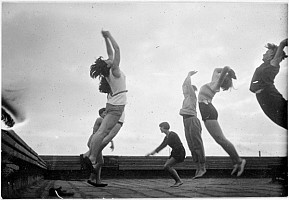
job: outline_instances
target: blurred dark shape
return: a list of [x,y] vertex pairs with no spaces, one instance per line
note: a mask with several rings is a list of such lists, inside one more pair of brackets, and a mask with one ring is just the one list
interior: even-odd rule
[[11,116],[4,110],[6,109],[1,108],[1,119],[5,124],[5,125],[9,127],[13,127],[15,123],[15,122]]

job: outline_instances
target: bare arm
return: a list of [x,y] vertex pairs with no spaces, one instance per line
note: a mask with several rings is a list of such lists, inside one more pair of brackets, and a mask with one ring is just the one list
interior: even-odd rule
[[221,74],[217,83],[217,87],[219,88],[222,84],[225,78],[227,73],[228,73],[231,68],[227,66],[223,67],[225,68],[220,68],[222,69]]
[[110,41],[111,44],[114,50],[113,60],[111,68],[112,70],[113,75],[118,78],[119,76],[120,78],[120,71],[119,67],[120,59],[120,50],[119,46],[115,40],[112,36],[109,31],[102,31],[103,37]]
[[155,150],[151,152],[147,154],[145,155],[147,156],[154,155],[156,152]]
[[288,38],[280,42],[280,45],[279,45],[275,55],[273,59],[271,60],[270,64],[276,67],[277,67],[282,60],[283,48],[284,50],[285,46],[288,46]]
[[109,41],[107,37],[104,37],[107,51],[108,57],[108,59],[113,61],[113,53],[110,42]]
[[195,93],[195,89],[194,91],[192,84],[191,86],[191,76],[197,73],[197,71],[190,71],[187,76],[183,83],[182,89],[183,87],[183,91],[184,93],[187,87],[187,91],[190,93],[188,94],[192,94]]
[[154,150],[150,153],[146,154],[146,156],[154,155],[155,154],[159,152],[168,145],[167,141],[168,141],[167,137],[165,137],[162,143]]

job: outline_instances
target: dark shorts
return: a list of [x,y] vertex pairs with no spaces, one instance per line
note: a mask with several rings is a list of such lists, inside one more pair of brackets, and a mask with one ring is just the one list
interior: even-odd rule
[[185,150],[183,146],[180,147],[175,149],[173,149],[169,158],[173,157],[178,163],[179,161],[179,163],[184,161],[185,160],[185,156],[186,156]]
[[261,93],[257,93],[256,96],[259,104],[262,109],[267,116],[274,122],[278,125],[286,129],[288,129],[288,101],[283,98],[283,97],[275,87],[266,87]]
[[203,121],[210,120],[217,120],[218,118],[218,113],[216,109],[215,108],[212,103],[208,103],[208,104],[201,102],[199,103],[199,107],[202,118]]
[[107,103],[106,106],[106,114],[109,114],[121,117],[122,114],[124,110],[125,106],[126,105],[114,105]]

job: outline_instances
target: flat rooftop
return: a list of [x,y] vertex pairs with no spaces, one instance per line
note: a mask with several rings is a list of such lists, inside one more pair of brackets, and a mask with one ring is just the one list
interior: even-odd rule
[[42,180],[31,186],[26,188],[21,191],[21,198],[39,199],[48,198],[58,198],[56,197],[50,197],[48,193],[50,187],[60,187],[68,192],[74,192],[74,195],[69,197],[61,197],[72,199],[72,198],[81,199],[112,198],[116,199],[121,198],[188,198],[215,197],[283,197],[288,195],[288,189],[279,181],[272,183],[270,178],[237,178],[201,178],[199,179],[183,178],[184,184],[176,188],[169,187],[174,183],[173,179],[164,178],[148,179],[136,179],[132,178],[128,179],[117,179],[111,178],[102,180],[109,185],[101,188],[92,186],[83,179],[81,180]]

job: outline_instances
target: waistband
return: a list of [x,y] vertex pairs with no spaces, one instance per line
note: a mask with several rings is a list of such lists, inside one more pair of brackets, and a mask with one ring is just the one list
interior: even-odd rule
[[128,92],[128,90],[125,90],[118,92],[114,94],[111,93],[111,95],[110,93],[111,97],[113,97],[119,94],[123,93]]
[[190,118],[195,116],[193,115],[192,115],[182,114],[183,118],[185,119]]
[[213,103],[211,102],[213,101],[209,100],[203,99],[205,100],[199,101],[199,103],[203,103],[208,104]]

